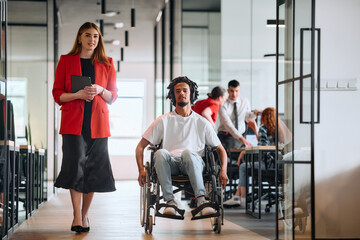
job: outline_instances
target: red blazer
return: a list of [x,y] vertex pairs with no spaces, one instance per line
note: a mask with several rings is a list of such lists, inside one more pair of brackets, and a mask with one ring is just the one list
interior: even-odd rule
[[[71,75],[82,75],[81,69],[80,54],[75,55],[62,55],[60,59],[56,70],[54,83],[52,92],[55,101],[61,106],[60,110],[62,111],[61,118],[60,134],[64,134],[81,135],[83,121],[85,101],[80,99],[64,103],[59,101],[60,96],[64,93],[72,93],[71,79]],[[104,138],[110,136],[109,117],[109,111],[106,102],[98,95],[93,98],[91,121],[91,138]],[[113,64],[112,58],[108,58],[111,65],[109,66],[99,63],[95,60],[94,66],[95,74],[95,83],[105,88],[111,92],[113,97],[112,103],[117,99],[116,74]]]

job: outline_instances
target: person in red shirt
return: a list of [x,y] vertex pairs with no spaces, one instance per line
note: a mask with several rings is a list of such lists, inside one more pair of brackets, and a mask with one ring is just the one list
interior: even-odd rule
[[198,101],[192,106],[192,110],[206,118],[212,125],[214,128],[220,105],[221,107],[226,100],[227,100],[226,91],[224,88],[217,86],[216,87],[212,89],[212,92],[207,94],[209,98],[202,100]]

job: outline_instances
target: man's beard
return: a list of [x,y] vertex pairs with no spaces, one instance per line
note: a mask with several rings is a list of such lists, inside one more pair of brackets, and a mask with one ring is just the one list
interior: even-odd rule
[[178,104],[180,107],[184,107],[184,106],[188,105],[189,102],[178,102]]

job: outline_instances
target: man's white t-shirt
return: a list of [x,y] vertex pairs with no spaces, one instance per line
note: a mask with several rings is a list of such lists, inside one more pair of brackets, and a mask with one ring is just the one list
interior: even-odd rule
[[189,116],[185,117],[178,115],[174,110],[157,118],[149,127],[145,132],[142,137],[149,141],[151,144],[156,145],[162,141],[162,148],[167,150],[174,157],[180,157],[182,152],[187,149],[198,154],[203,157],[204,153],[205,144],[212,147],[220,145],[221,143],[216,134],[210,122],[200,115],[193,111]]

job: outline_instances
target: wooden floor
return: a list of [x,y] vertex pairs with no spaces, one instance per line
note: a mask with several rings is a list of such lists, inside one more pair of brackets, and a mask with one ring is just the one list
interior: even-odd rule
[[250,231],[240,226],[226,220],[225,221],[220,235],[214,233],[211,229],[210,219],[191,221],[188,211],[184,221],[156,218],[156,224],[151,235],[145,234],[143,229],[140,225],[139,216],[139,188],[137,182],[133,181],[122,181],[117,183],[117,191],[112,193],[99,193],[95,195],[90,211],[89,215],[91,229],[89,233],[76,234],[70,231],[70,227],[72,219],[72,211],[69,193],[67,190],[61,190],[38,210],[35,213],[31,218],[20,225],[9,239],[16,240],[36,240],[69,239],[110,240],[119,239],[130,240],[134,239],[151,240],[166,240],[171,239],[176,240],[185,239],[189,240],[194,239],[199,240],[204,239],[244,239],[248,240],[255,239],[268,239],[258,234]]

